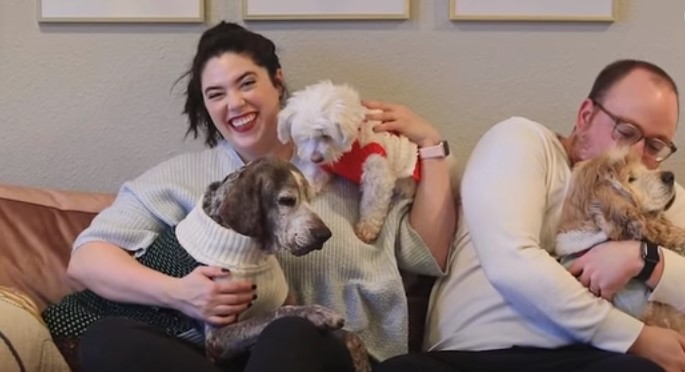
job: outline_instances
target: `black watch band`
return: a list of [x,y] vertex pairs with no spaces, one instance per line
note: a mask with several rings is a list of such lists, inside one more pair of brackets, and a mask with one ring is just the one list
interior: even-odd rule
[[647,240],[644,240],[641,247],[641,255],[644,261],[644,266],[640,272],[635,278],[640,281],[645,282],[650,278],[656,266],[659,262],[660,258],[659,252],[658,245],[654,243]]

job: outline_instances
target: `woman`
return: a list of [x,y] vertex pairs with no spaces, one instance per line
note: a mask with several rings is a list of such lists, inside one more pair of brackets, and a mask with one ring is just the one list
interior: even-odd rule
[[[272,41],[237,25],[223,22],[202,34],[188,77],[186,109],[190,124],[188,133],[204,136],[208,150],[180,156],[157,166],[123,186],[114,204],[95,218],[92,224],[76,241],[68,270],[71,276],[101,296],[115,301],[175,309],[188,317],[222,326],[234,322],[237,315],[249,305],[255,294],[251,283],[236,281],[218,284],[211,279],[231,274],[214,267],[199,267],[179,279],[143,267],[133,257],[144,257],[147,247],[187,215],[210,182],[219,180],[251,160],[270,155],[288,159],[295,155],[292,146],[278,142],[276,131],[277,114],[285,96],[283,73]],[[444,158],[423,159],[421,180],[413,204],[406,200],[393,204],[383,230],[372,246],[357,240],[352,227],[358,213],[359,187],[339,179],[313,201],[313,207],[334,234],[323,251],[297,258],[281,255],[279,259],[297,303],[316,303],[335,309],[346,318],[346,329],[357,333],[364,341],[373,360],[382,360],[406,351],[407,327],[407,305],[398,268],[435,276],[442,273],[455,228],[455,211],[450,187],[447,162]],[[85,332],[82,341],[81,360],[85,370],[111,371],[124,369],[128,371],[177,370],[218,371],[197,348],[148,324],[113,318],[96,323]],[[344,346],[300,319],[285,319],[271,324],[262,334],[247,361],[245,370],[296,370],[300,371],[349,370],[349,357]],[[367,119],[384,121],[377,129],[401,132],[421,147],[439,144],[441,137],[432,126],[402,106],[377,102],[366,102],[367,107],[383,110]]]

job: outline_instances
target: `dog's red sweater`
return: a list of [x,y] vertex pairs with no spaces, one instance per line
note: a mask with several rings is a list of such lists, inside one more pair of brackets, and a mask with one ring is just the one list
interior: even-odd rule
[[[328,171],[343,177],[358,184],[361,183],[364,163],[369,156],[375,154],[387,157],[386,151],[379,143],[373,142],[361,147],[358,141],[355,141],[352,146],[352,149],[344,154],[336,163],[328,165],[324,165],[323,168]],[[417,161],[412,178],[418,183],[420,180],[420,162]]]

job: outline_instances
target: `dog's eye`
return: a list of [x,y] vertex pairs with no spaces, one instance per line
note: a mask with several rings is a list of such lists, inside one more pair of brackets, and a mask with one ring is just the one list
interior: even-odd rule
[[330,142],[332,140],[331,136],[327,135],[322,135],[321,138],[324,142]]
[[296,198],[291,196],[283,196],[278,198],[278,204],[291,207],[295,205],[296,203]]
[[629,184],[630,183],[634,183],[632,182],[636,181],[636,177],[632,176],[631,175],[628,179]]

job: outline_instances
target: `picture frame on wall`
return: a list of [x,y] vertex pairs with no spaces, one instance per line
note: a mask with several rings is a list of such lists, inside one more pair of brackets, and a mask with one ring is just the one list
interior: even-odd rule
[[97,23],[101,22],[110,23],[201,23],[205,21],[205,0],[38,0],[38,20],[42,23]]
[[561,21],[584,22],[615,22],[617,11],[617,0],[485,0],[450,0],[449,7],[449,19],[456,21]]
[[322,0],[242,0],[242,15],[244,20],[405,20],[409,18],[410,0],[344,0],[338,1]]

